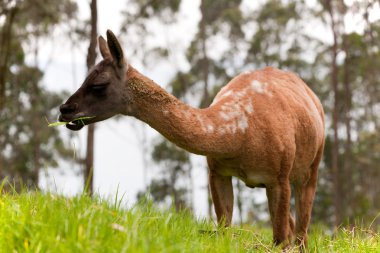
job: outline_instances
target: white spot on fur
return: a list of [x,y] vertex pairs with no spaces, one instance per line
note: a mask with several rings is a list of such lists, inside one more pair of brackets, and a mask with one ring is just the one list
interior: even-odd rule
[[236,92],[235,96],[239,99],[244,98],[245,95],[246,97],[246,89],[242,90],[244,91],[240,91]]
[[208,133],[213,133],[214,131],[214,126],[210,124],[209,125],[208,123],[207,128]]
[[241,73],[244,75],[247,75],[252,73],[254,71],[250,70],[247,70]]
[[223,95],[222,93],[221,99],[223,97],[227,97],[231,95],[233,92],[232,90],[230,90],[226,91]]
[[[244,96],[238,96],[234,96],[234,98],[220,106],[221,110],[219,113],[220,116],[224,121],[223,125],[219,129],[219,133],[223,133],[227,132],[234,133],[239,129],[243,132],[248,128],[248,115],[253,113],[253,107],[249,97],[244,98]],[[245,94],[242,91],[241,94]]]
[[[252,99],[254,93],[265,94],[272,97],[271,93],[268,89],[268,83],[263,83],[257,80],[252,80],[251,82],[243,86],[242,85],[234,87],[234,89],[230,88],[233,86],[229,85],[222,88],[222,89],[215,98],[212,105],[219,101],[223,98],[224,100],[223,104],[220,105],[220,110],[219,114],[222,124],[218,128],[218,133],[224,134],[225,133],[230,133],[234,134],[239,130],[244,132],[248,129],[249,125],[249,121],[250,115],[254,113],[254,108]],[[247,71],[242,74],[248,74],[252,73],[252,71]]]
[[210,104],[212,105],[214,104],[223,98],[228,97],[232,95],[234,95],[234,91],[232,89],[231,90],[229,85],[227,85],[223,87],[215,97],[212,103]]
[[201,126],[202,129],[205,133],[207,130],[207,129],[204,121],[199,114],[196,114],[196,117]]
[[264,94],[268,94],[266,95],[272,96],[271,92],[269,91],[268,90],[268,83],[262,83],[256,80],[252,80],[250,85],[252,90],[257,93]]
[[253,108],[252,103],[248,103],[244,106],[244,110],[249,114],[253,113]]
[[184,118],[187,120],[191,119],[192,115],[192,113],[190,111],[186,110],[184,111],[183,112]]
[[236,133],[237,128],[236,123],[237,122],[233,122],[229,124],[225,124],[227,125],[225,126],[228,131],[232,133]]
[[219,113],[221,117],[225,120],[230,120],[230,119],[229,115],[222,111]]
[[242,115],[242,117],[240,117],[240,118],[237,122],[239,129],[241,129],[244,133],[244,129],[245,130],[247,129],[249,125],[248,126],[248,121],[247,117]]
[[266,90],[264,84],[263,84],[260,82],[256,80],[254,80],[251,82],[251,86],[253,90],[259,93],[264,93]]
[[226,132],[224,127],[222,126],[218,128],[218,133],[221,134],[225,134]]

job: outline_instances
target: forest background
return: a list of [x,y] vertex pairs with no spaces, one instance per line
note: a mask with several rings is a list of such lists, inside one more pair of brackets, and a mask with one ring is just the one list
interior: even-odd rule
[[[14,182],[16,188],[24,184],[31,189],[53,190],[70,195],[80,193],[93,167],[93,181],[89,181],[88,191],[113,196],[118,193],[124,196],[125,203],[130,204],[148,193],[159,206],[193,210],[197,216],[213,215],[207,187],[207,168],[203,158],[189,154],[166,141],[150,128],[131,118],[119,117],[96,125],[93,144],[86,130],[74,134],[63,128],[48,128],[46,120],[55,121],[59,113],[58,106],[79,87],[88,69],[96,60],[96,35],[105,34],[106,29],[112,29],[120,38],[129,62],[182,100],[194,106],[205,107],[209,105],[217,91],[233,77],[242,71],[271,66],[294,72],[301,76],[320,98],[326,113],[326,148],[320,170],[320,179],[313,212],[313,223],[321,223],[331,227],[343,224],[353,226],[356,222],[379,225],[380,199],[380,72],[380,1],[374,0],[351,1],[335,0],[290,0],[240,1],[236,0],[202,1],[180,0],[135,0],[108,2],[100,0],[80,1],[5,0],[0,3],[0,177]],[[235,179],[235,223],[246,223],[254,221],[268,222],[267,208],[264,191],[249,189]]]

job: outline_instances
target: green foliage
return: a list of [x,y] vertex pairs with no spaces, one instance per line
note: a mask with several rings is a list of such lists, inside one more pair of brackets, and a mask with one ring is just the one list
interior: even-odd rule
[[[85,195],[68,198],[49,193],[43,194],[35,192],[18,194],[2,194],[0,200],[0,252],[7,252],[123,252],[240,252],[282,252],[281,248],[272,246],[270,229],[265,228],[245,226],[228,228],[216,228],[213,223],[203,220],[197,220],[187,212],[162,211],[158,209],[150,202],[144,201],[128,209],[123,208],[121,203],[104,200],[98,197],[92,198]],[[376,252],[380,251],[379,235],[376,231],[369,229],[356,227],[352,229],[338,229],[333,236],[329,235],[321,228],[312,229],[309,240],[310,252]],[[299,252],[297,247],[286,252]]]
[[[48,129],[45,125],[45,117],[52,118],[56,113],[56,109],[67,94],[58,94],[48,91],[42,84],[43,71],[36,66],[26,65],[25,60],[25,52],[28,44],[50,34],[52,28],[59,23],[66,21],[74,16],[76,12],[76,4],[69,0],[57,2],[51,1],[30,0],[32,1],[5,1],[0,4],[0,19],[5,22],[0,22],[0,145],[0,178],[8,177],[16,182],[22,182],[28,186],[35,187],[38,183],[39,168],[44,167],[56,167],[58,157],[72,158],[72,154],[61,139],[56,129]],[[38,47],[33,49],[36,58],[38,54]]]
[[[326,43],[320,48],[315,67],[320,70],[324,68],[327,73],[320,78],[320,85],[326,87],[323,93],[319,93],[327,116],[327,138],[324,163],[321,169],[321,177],[319,190],[323,195],[317,196],[316,206],[320,209],[324,208],[325,217],[334,216],[332,207],[335,201],[331,198],[334,192],[339,191],[343,193],[339,198],[342,206],[341,220],[346,224],[351,224],[356,220],[362,220],[364,224],[370,224],[380,209],[377,204],[380,200],[377,183],[379,174],[379,163],[378,159],[379,150],[378,141],[380,137],[379,119],[380,77],[376,66],[380,63],[378,40],[379,36],[379,21],[371,22],[364,19],[372,7],[369,1],[366,5],[347,5],[343,1],[331,2],[331,6],[326,4],[330,2],[322,1],[323,5],[324,15],[320,13],[318,17],[331,26],[333,22],[327,18],[329,10],[333,12],[335,23],[335,33],[337,33],[337,46],[343,60],[337,60],[337,91],[335,95],[330,84],[332,79],[331,58],[332,46]],[[334,137],[331,128],[332,115],[335,105],[331,99],[336,95],[336,102],[338,134],[338,173],[337,177],[340,184],[337,188],[333,183],[333,176],[331,172],[333,144]],[[364,22],[368,22],[363,33],[352,32],[348,34],[343,20],[346,15],[351,15],[355,13],[363,13]]]
[[200,6],[202,14],[202,18],[209,30],[212,34],[216,34],[223,30],[223,24],[227,24],[229,27],[229,32],[234,36],[242,36],[243,34],[242,27],[241,29],[242,21],[241,23],[243,17],[240,8],[241,0],[222,0],[218,1],[206,0],[202,0]]
[[22,41],[33,36],[39,36],[48,35],[54,25],[67,21],[75,16],[77,9],[77,4],[71,0],[65,0],[57,2],[53,1],[30,0],[10,1],[6,0],[3,4],[0,4],[0,15],[7,15],[13,8],[16,12],[14,24],[14,32],[18,33],[18,36],[23,36]]
[[37,186],[38,178],[38,171],[41,166],[53,167],[57,167],[57,156],[70,158],[73,153],[68,151],[60,137],[58,131],[47,127],[45,121],[45,117],[53,117],[54,109],[58,107],[62,100],[62,95],[53,94],[40,85],[40,78],[42,78],[42,74],[38,69],[24,66],[11,76],[11,82],[13,86],[9,91],[5,105],[5,107],[1,112],[1,117],[0,126],[2,130],[1,143],[5,148],[1,154],[3,156],[2,161],[3,170],[1,176],[8,177],[17,181],[21,180],[26,184],[30,186]]
[[137,16],[148,19],[156,15],[161,16],[159,17],[164,18],[165,15],[173,13],[178,12],[180,5],[181,1],[179,0],[166,0],[162,1],[148,0],[133,0],[135,1],[131,1],[131,3],[137,10]]
[[155,146],[153,151],[152,153],[152,157],[155,161],[159,162],[164,161],[173,161],[179,164],[188,163],[189,161],[189,156],[188,152],[184,151],[185,150],[179,148],[173,144],[167,141],[163,141],[161,142]]
[[173,206],[178,210],[187,209],[191,209],[192,203],[188,201],[188,196],[190,191],[188,179],[191,174],[191,165],[188,153],[166,140],[161,140],[158,144],[154,146],[152,153],[152,159],[164,167],[160,173],[160,175],[151,181],[148,187],[147,192],[143,191],[138,193],[137,199],[145,198],[144,197],[148,192],[154,202],[165,204],[169,200],[171,200]]
[[306,67],[311,64],[303,60],[303,53],[306,49],[309,40],[302,28],[304,20],[301,20],[300,8],[305,12],[305,6],[302,1],[289,1],[285,2],[280,0],[269,0],[258,9],[251,14],[250,22],[254,22],[257,26],[257,29],[250,40],[250,47],[247,54],[246,63],[258,66],[272,66],[281,68],[290,69],[299,74],[306,72]]

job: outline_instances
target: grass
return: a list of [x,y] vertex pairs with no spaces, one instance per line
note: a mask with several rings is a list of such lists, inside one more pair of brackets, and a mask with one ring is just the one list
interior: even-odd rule
[[[280,248],[273,247],[271,243],[271,230],[252,226],[242,228],[238,227],[227,229],[217,229],[213,223],[205,220],[197,220],[188,213],[184,212],[180,213],[159,210],[149,202],[141,203],[129,209],[122,208],[120,202],[111,203],[98,197],[92,198],[84,195],[70,198],[48,193],[27,192],[19,194],[3,194],[0,198],[0,252],[135,252],[261,252],[281,252]],[[341,229],[333,236],[327,235],[320,229],[314,229],[310,234],[310,252],[380,252],[379,235],[371,230],[360,229],[350,230]],[[294,249],[288,252],[298,252]]]
[[75,119],[71,121],[65,122],[65,121],[49,122],[46,117],[47,124],[48,122],[48,127],[55,127],[57,126],[69,124],[73,122],[74,121],[80,121],[84,126],[84,124],[83,120],[90,119],[94,118],[96,116],[92,116],[90,117],[80,117]]

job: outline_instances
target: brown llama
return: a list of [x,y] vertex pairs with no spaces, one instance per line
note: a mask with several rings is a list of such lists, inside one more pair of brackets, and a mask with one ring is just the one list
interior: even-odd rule
[[[185,104],[167,92],[150,79],[137,71],[125,60],[121,46],[113,33],[107,30],[107,41],[99,36],[99,46],[103,60],[92,69],[81,86],[60,108],[60,121],[71,122],[66,125],[69,130],[79,130],[85,125],[104,120],[118,114],[132,116],[147,123],[176,145],[190,152],[206,156],[209,167],[209,183],[218,223],[230,226],[232,217],[233,205],[233,197],[232,176],[237,177],[249,187],[265,187],[273,230],[274,244],[286,246],[295,238],[298,245],[307,246],[307,234],[317,182],[318,166],[322,156],[324,145],[324,114],[323,109],[317,97],[299,77],[292,73],[269,67],[259,70],[242,73],[234,78],[218,93],[210,107],[202,109],[193,108]],[[290,212],[291,184],[295,194],[296,223]],[[74,120],[81,117],[93,117],[79,120]]]

